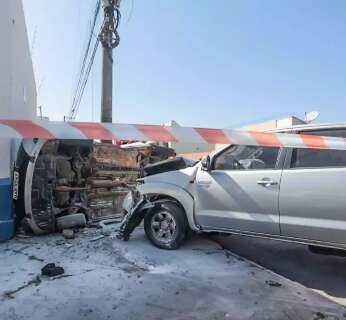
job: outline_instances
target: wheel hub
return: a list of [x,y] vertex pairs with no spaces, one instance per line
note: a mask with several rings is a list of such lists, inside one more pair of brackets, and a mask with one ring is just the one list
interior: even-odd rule
[[169,229],[170,225],[171,224],[167,221],[165,220],[161,222],[160,228],[165,231],[167,231]]
[[175,219],[170,212],[162,211],[157,213],[152,217],[151,224],[151,228],[154,236],[158,241],[162,242],[167,243],[173,240],[174,237],[176,232],[176,224]]

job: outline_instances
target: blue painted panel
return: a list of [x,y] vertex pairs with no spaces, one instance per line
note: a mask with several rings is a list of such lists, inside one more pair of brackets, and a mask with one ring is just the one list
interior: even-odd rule
[[0,179],[0,241],[4,241],[8,240],[13,237],[14,233],[14,224],[12,206],[11,182],[11,181],[8,177],[8,179]]

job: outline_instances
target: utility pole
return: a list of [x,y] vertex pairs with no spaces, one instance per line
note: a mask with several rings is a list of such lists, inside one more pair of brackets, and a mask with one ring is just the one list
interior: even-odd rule
[[117,30],[120,20],[121,15],[120,12],[120,4],[121,0],[102,0],[102,8],[104,12],[104,19],[101,32],[99,37],[102,44],[103,50],[102,77],[101,119],[101,122],[112,123],[112,112],[113,84],[113,50],[120,44],[120,37]]

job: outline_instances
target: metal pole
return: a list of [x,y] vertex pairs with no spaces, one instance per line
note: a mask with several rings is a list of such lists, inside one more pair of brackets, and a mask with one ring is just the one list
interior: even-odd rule
[[104,19],[103,26],[101,31],[100,38],[103,48],[102,78],[102,87],[101,110],[101,122],[112,123],[113,119],[112,115],[113,111],[112,107],[113,93],[113,49],[119,45],[120,39],[117,30],[120,18],[120,0],[102,0],[102,6],[104,13]]

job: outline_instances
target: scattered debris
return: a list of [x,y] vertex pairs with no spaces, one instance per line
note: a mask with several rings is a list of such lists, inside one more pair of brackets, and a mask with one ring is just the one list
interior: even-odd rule
[[40,277],[40,276],[37,275],[31,280],[27,283],[25,285],[21,286],[14,290],[5,292],[4,295],[4,297],[9,299],[13,299],[15,298],[14,295],[24,289],[28,287],[33,285],[38,286],[40,285],[42,281]]
[[64,240],[62,239],[58,239],[60,240],[56,240],[55,243],[57,246],[64,246],[68,248],[71,248],[73,245],[71,243],[67,242]]
[[280,283],[272,280],[268,280],[267,279],[266,284],[272,287],[280,287],[283,285]]
[[58,280],[64,278],[71,277],[74,275],[68,274],[61,274],[63,275],[59,275],[51,278],[51,280]]
[[62,232],[62,234],[65,239],[69,239],[70,240],[75,238],[75,234],[73,230],[71,229],[64,229]]
[[327,315],[325,315],[321,312],[317,312],[314,316],[313,320],[320,320],[328,318],[325,316]]
[[112,230],[108,225],[117,223],[122,222],[118,220],[120,219],[110,219],[108,220],[104,220],[100,222],[99,221],[99,226],[101,229],[101,234],[105,236],[110,236],[112,232]]
[[112,232],[112,230],[108,227],[106,226],[101,229],[101,234],[105,236],[110,236]]
[[57,240],[56,239],[55,243],[58,247],[59,246],[66,244],[65,240],[61,239]]
[[54,277],[64,274],[64,272],[65,272],[63,268],[59,266],[57,266],[53,263],[49,263],[51,264],[48,264],[40,270],[43,276]]
[[90,238],[90,242],[94,242],[102,239],[105,238],[105,235],[100,235],[95,237],[91,239]]
[[41,259],[35,256],[36,255],[31,255],[27,257],[29,258],[27,259],[31,260],[35,260],[40,262],[44,262],[44,259]]

